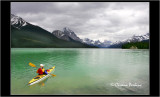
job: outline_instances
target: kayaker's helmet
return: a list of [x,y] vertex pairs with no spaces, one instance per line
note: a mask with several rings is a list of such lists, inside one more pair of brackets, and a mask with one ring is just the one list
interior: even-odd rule
[[44,65],[45,64],[41,64],[39,65],[43,67]]

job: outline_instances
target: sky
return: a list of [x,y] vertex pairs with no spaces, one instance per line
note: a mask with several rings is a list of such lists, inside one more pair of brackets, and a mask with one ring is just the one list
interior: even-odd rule
[[116,41],[120,41],[131,37],[134,35],[143,35],[147,33],[149,33],[149,3],[147,2],[12,2],[11,5],[11,13],[18,16],[22,18],[26,21],[32,24],[37,25],[45,29],[50,32],[52,32],[55,30],[61,30],[65,27],[67,27],[76,33],[76,35],[82,39],[87,38],[94,40],[99,40],[102,42],[105,40],[114,42]]

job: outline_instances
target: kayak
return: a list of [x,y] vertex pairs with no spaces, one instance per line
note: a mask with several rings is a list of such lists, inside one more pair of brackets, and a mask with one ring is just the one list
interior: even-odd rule
[[31,80],[29,81],[28,85],[32,85],[44,80],[49,77],[51,73],[55,71],[55,66],[54,66],[51,68],[47,69],[47,73],[49,74],[45,75],[38,75]]

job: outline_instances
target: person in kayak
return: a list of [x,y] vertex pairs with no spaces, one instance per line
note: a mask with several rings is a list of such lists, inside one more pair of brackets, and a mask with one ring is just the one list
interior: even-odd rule
[[48,71],[44,69],[44,65],[42,64],[40,64],[40,67],[37,71],[38,74],[39,72],[39,75],[44,75],[42,74],[46,75],[49,74],[46,72]]

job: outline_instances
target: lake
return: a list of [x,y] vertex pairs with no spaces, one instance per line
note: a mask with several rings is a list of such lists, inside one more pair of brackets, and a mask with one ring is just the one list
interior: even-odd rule
[[[141,49],[109,49],[87,48],[11,48],[11,95],[149,95],[149,50],[147,49],[139,50]],[[29,62],[34,63],[38,68],[40,64],[45,64],[44,68],[47,69],[53,66],[56,66],[54,74],[57,76],[55,77],[50,77],[43,81],[32,86],[27,85],[30,80],[37,75],[36,70],[37,72],[37,67],[30,67],[28,64]]]

